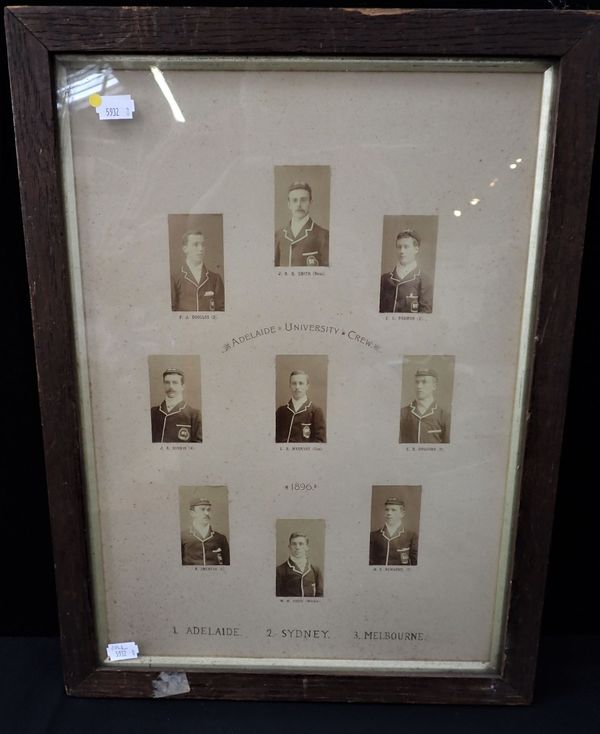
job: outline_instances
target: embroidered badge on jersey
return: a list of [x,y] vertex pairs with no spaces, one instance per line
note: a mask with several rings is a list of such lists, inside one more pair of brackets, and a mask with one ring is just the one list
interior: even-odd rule
[[209,310],[211,311],[215,311],[215,306],[214,291],[210,290],[209,291],[205,291],[203,295],[204,297],[210,299],[209,302]]
[[183,426],[179,428],[178,435],[178,439],[182,441],[188,441],[190,438],[190,432],[189,427],[188,427]]
[[311,435],[311,425],[309,424],[302,424],[303,428],[302,429],[302,434],[305,439],[309,439]]

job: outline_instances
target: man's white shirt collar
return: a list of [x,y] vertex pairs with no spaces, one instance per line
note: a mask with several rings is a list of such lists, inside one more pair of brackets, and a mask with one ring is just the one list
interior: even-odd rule
[[308,213],[304,218],[297,223],[295,219],[292,218],[291,220],[290,227],[293,235],[295,238],[306,225],[309,219]]
[[387,536],[390,538],[394,536],[403,530],[403,524],[401,523],[393,527],[390,527],[386,522],[385,528]]
[[301,567],[300,563],[291,557],[289,557],[289,563],[294,566],[300,571],[303,572],[307,570],[309,562],[307,557],[304,560],[304,565],[302,566]]
[[401,266],[397,263],[395,270],[397,277],[401,280],[403,279],[413,271],[417,269],[418,263],[415,261],[405,266]]
[[422,414],[428,411],[435,401],[434,397],[430,397],[420,405],[418,401],[419,400],[415,400],[415,405],[418,413]]
[[298,401],[297,401],[292,397],[291,399],[294,410],[294,412],[298,412],[298,411],[307,400],[307,397],[302,398]]
[[175,397],[177,398],[170,398],[166,396],[165,397],[165,405],[168,412],[169,412],[183,400],[183,398]]
[[[210,535],[212,530],[210,524],[206,525],[201,528],[193,524],[192,525],[192,532],[197,536],[202,539],[206,539]],[[203,532],[204,527],[206,530],[206,532]]]
[[200,283],[202,278],[202,271],[204,266],[203,262],[198,266],[192,265],[188,259],[186,259],[186,264],[188,268],[194,277],[197,282]]

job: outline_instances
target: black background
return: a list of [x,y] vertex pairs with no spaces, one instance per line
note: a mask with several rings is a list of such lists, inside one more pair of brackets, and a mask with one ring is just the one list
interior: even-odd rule
[[[2,43],[0,84],[2,113],[3,259],[2,290],[7,297],[2,317],[4,325],[3,396],[5,467],[0,509],[0,547],[4,573],[4,593],[0,608],[0,636],[55,636],[58,632],[42,443],[25,258],[22,232],[5,48]],[[559,290],[557,303],[579,299],[573,358],[552,545],[542,629],[542,635],[597,635],[600,613],[597,590],[600,578],[600,536],[598,532],[599,484],[596,468],[597,445],[600,434],[600,418],[596,401],[598,365],[592,355],[597,315],[592,293],[598,282],[597,248],[600,242],[599,208],[600,200],[600,142],[597,138],[582,277],[578,294],[577,283],[564,282]],[[516,8],[546,9],[548,13],[560,8],[581,9],[600,8],[600,3],[539,2],[526,3],[485,3],[485,9]],[[406,7],[478,7],[471,3],[410,3]],[[558,461],[560,457],[549,457],[548,461]]]

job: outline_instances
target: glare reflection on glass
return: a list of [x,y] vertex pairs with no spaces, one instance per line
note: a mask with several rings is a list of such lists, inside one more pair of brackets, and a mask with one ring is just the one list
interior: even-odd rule
[[[518,165],[523,162],[523,158],[519,157],[514,159],[514,162],[509,164],[509,168],[513,170],[517,169]],[[471,206],[477,206],[481,202],[481,198],[477,197],[472,197],[469,202]],[[489,182],[489,187],[494,188],[500,179],[496,177]],[[462,211],[459,209],[455,209],[453,213],[455,217],[459,217],[462,215]]]
[[89,96],[93,94],[106,95],[109,91],[115,92],[114,87],[119,85],[119,81],[114,75],[110,67],[106,67],[100,68],[96,65],[88,65],[82,69],[69,74],[66,84],[58,89],[58,99],[63,100],[70,105],[83,101],[87,107]]
[[150,68],[154,78],[170,107],[175,120],[179,122],[185,122],[185,119],[181,110],[175,99],[165,78],[161,70],[155,66],[151,66]]

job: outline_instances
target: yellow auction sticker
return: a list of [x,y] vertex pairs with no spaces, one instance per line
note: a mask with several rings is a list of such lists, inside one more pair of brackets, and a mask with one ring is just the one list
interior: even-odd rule
[[102,97],[95,93],[91,95],[90,95],[88,100],[90,105],[94,108],[96,108],[100,106],[102,102]]

